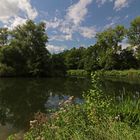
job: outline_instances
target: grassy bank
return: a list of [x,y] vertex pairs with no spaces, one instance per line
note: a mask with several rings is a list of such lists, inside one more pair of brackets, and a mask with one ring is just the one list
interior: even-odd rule
[[128,79],[135,80],[139,80],[140,78],[140,70],[126,70],[120,71],[122,70],[118,70],[104,71],[102,70],[97,72],[99,76],[103,77],[101,78],[112,79],[116,79],[120,80],[118,79],[122,80],[120,79],[125,80],[130,80]]
[[85,77],[90,76],[90,73],[84,70],[68,70],[67,72],[67,76],[74,77]]
[[[60,107],[57,111],[52,111],[47,115],[40,113],[35,114],[35,117],[33,121],[30,121],[30,129],[24,136],[24,140],[81,140],[139,140],[140,138],[140,100],[135,100],[127,99],[117,103],[109,97],[104,95],[99,87],[100,81],[99,77],[95,74],[93,77],[93,88],[88,92],[84,95],[85,101],[83,104],[73,104],[73,97],[70,97],[67,101],[60,103]],[[9,137],[9,140],[16,140],[16,135]]]

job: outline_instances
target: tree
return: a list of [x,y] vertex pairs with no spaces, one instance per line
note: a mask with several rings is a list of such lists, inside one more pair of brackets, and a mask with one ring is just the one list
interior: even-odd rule
[[77,49],[75,48],[70,49],[72,50],[66,51],[65,51],[63,55],[65,60],[65,63],[68,69],[83,69],[84,65],[83,61],[83,57],[86,49],[83,47],[81,47]]
[[8,41],[8,37],[9,33],[8,35],[8,29],[6,28],[0,28],[0,47],[2,47],[6,45],[7,45]]
[[140,16],[137,17],[132,21],[129,29],[128,34],[129,43],[134,46],[140,47]]
[[66,74],[66,67],[64,59],[61,53],[59,54],[54,54],[51,56],[50,63],[49,67],[52,68],[50,70],[51,76],[65,76]]
[[120,69],[127,69],[134,68],[138,68],[138,62],[134,55],[134,53],[132,49],[131,50],[127,49],[123,49],[120,54],[119,57],[120,57],[119,60],[120,58],[119,64],[120,62]]
[[45,28],[45,24],[43,23],[35,24],[33,21],[29,20],[24,25],[20,25],[15,28],[11,33],[11,37],[10,46],[14,46],[18,48],[21,53],[22,53],[23,57],[25,57],[26,61],[26,66],[28,70],[29,74],[34,75],[47,75],[48,73],[48,63],[50,56],[50,54],[46,48],[46,42],[48,41],[48,37],[46,34]]
[[117,54],[121,49],[121,45],[118,44],[124,39],[124,38],[126,34],[126,28],[125,30],[124,26],[119,25],[117,26],[113,29],[114,28],[109,28],[102,32],[97,34],[96,36],[97,40],[97,44],[100,48],[99,57],[99,64],[101,68],[110,69],[115,69],[117,62]]
[[99,49],[100,49],[98,45],[97,47],[96,43],[94,46],[90,46],[89,49],[88,47],[84,55],[85,60],[84,58],[85,61],[84,62],[84,69],[88,71],[94,71],[100,69],[98,59],[99,53]]
[[136,56],[138,59],[139,61],[140,59],[140,16],[139,16],[135,18],[131,23],[128,33],[128,39],[130,44],[134,47],[136,47]]
[[97,44],[104,50],[113,49],[114,51],[115,52],[119,50],[120,50],[120,48],[119,44],[124,38],[126,34],[126,28],[125,30],[124,26],[119,25],[114,28],[115,29],[109,28],[102,32],[97,34],[96,36],[97,40]]

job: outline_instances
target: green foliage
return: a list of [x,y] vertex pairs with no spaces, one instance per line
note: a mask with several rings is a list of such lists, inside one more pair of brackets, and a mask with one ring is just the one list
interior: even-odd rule
[[117,44],[123,40],[126,34],[126,30],[123,26],[119,25],[114,28],[115,29],[109,28],[102,32],[97,34],[96,36],[97,40],[97,44],[104,50],[113,49],[114,51],[115,52],[119,50],[120,50],[120,46]]
[[32,21],[30,20],[26,22],[27,23],[21,26],[17,26],[12,32],[11,30],[11,36],[12,36],[10,44],[12,46],[14,46],[19,49],[19,51],[23,54],[23,58],[24,56],[26,60],[26,66],[28,70],[28,73],[34,76],[39,75],[37,76],[46,75],[47,70],[45,69],[47,66],[47,62],[49,59],[50,55],[46,48],[46,43],[48,40],[48,38],[45,32],[45,24],[43,23],[36,24]]
[[87,71],[83,70],[68,70],[67,72],[67,76],[73,76],[82,77],[86,77],[90,75]]
[[28,20],[25,24],[17,26],[12,30],[9,31],[7,28],[1,28],[0,31],[0,47],[1,45],[0,52],[0,63],[1,65],[5,65],[9,68],[14,69],[14,73],[10,73],[13,71],[9,71],[6,75],[7,69],[2,68],[1,76],[12,76],[56,76],[54,75],[60,76],[65,75],[66,71],[64,61],[61,57],[57,56],[57,58],[50,54],[46,48],[46,44],[48,41],[48,37],[46,33],[45,26],[46,25],[42,22],[37,24],[30,20]]
[[140,16],[139,16],[135,18],[131,23],[128,34],[128,39],[130,44],[134,47],[136,47],[136,56],[138,59],[139,61],[140,59]]
[[5,76],[9,77],[10,76],[15,76],[15,70],[11,67],[4,64],[0,64],[0,76],[3,76],[1,77]]
[[50,70],[51,76],[57,76],[55,77],[59,76],[63,76],[62,77],[66,75],[66,66],[64,62],[64,59],[61,54],[53,54],[50,60],[50,65],[51,69]]
[[8,44],[8,29],[6,28],[0,28],[0,47],[2,47]]
[[[53,140],[51,139],[58,140],[65,140],[69,139],[78,140],[132,140],[140,139],[140,133],[139,135],[140,127],[140,115],[139,111],[140,107],[140,100],[135,101],[128,99],[121,102],[116,102],[105,96],[100,88],[100,78],[98,73],[93,74],[93,87],[85,96],[85,102],[82,104],[76,104],[78,105],[71,104],[71,99],[69,99],[62,104],[60,104],[61,108],[55,112],[51,110],[50,115],[45,117],[40,117],[36,118],[36,120],[31,122],[37,122],[36,124],[32,125],[31,129],[24,135],[24,140],[44,139]],[[14,136],[9,138],[13,139],[14,140]],[[44,118],[43,120],[42,122],[42,118]],[[15,137],[16,140],[16,134]],[[39,118],[39,122],[38,119]]]
[[139,49],[140,45],[140,16],[136,17],[131,23],[130,28],[128,34],[129,43],[134,46],[138,46]]

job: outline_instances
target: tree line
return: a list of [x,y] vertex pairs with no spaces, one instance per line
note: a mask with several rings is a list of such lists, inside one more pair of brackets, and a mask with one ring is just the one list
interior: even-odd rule
[[[116,27],[112,28],[105,29],[103,32],[97,33],[96,38],[96,43],[88,48],[81,47],[77,48],[73,48],[69,50],[65,50],[65,51],[58,54],[52,54],[47,50],[46,45],[48,41],[48,37],[46,33],[45,27],[45,23],[42,22],[37,24],[30,20],[28,20],[25,24],[17,26],[13,29],[4,28],[0,28],[0,76],[65,76],[67,70],[72,69],[84,69],[88,71],[93,71],[102,69],[109,70],[117,69],[118,70],[131,69],[129,68],[140,69],[140,15],[131,22],[129,29],[127,29],[121,25],[117,25]],[[127,39],[130,47],[123,49],[121,44],[124,39]]]
[[[93,45],[87,48],[82,47],[75,49],[77,48],[72,48],[71,50],[67,50],[61,53],[65,61],[66,67],[69,69],[84,69],[88,71],[92,71],[104,69],[105,70],[114,70],[134,69],[139,69],[140,67],[140,16],[138,16],[132,21],[131,22],[129,29],[126,29],[124,26],[120,25],[115,26],[117,27],[111,28],[105,29],[105,30],[96,34],[96,43]],[[123,48],[123,40],[127,40],[126,44],[129,44],[129,47],[125,48]]]

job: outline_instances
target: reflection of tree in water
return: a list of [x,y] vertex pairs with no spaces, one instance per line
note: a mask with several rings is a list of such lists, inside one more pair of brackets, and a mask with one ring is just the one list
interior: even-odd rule
[[59,100],[64,99],[65,95],[79,97],[81,98],[81,93],[89,88],[89,80],[77,79],[64,79],[60,78],[40,79],[22,79],[18,78],[20,79],[1,79],[0,82],[0,122],[1,124],[8,123],[12,124],[15,128],[22,129],[27,127],[29,121],[33,115],[35,113],[39,111],[44,112],[46,112],[46,103],[51,93],[52,98],[53,97],[58,96]]
[[[0,119],[3,122],[1,123],[7,122],[13,124],[17,127],[25,127],[26,124],[28,119],[30,115],[31,117],[33,113],[38,111],[39,110],[43,112],[45,111],[44,105],[48,97],[48,95],[44,92],[39,89],[43,89],[42,85],[40,85],[37,81],[19,80],[8,79],[6,80],[2,80],[4,81],[0,82],[0,106],[2,109],[3,114]],[[46,91],[45,89],[44,91]]]

